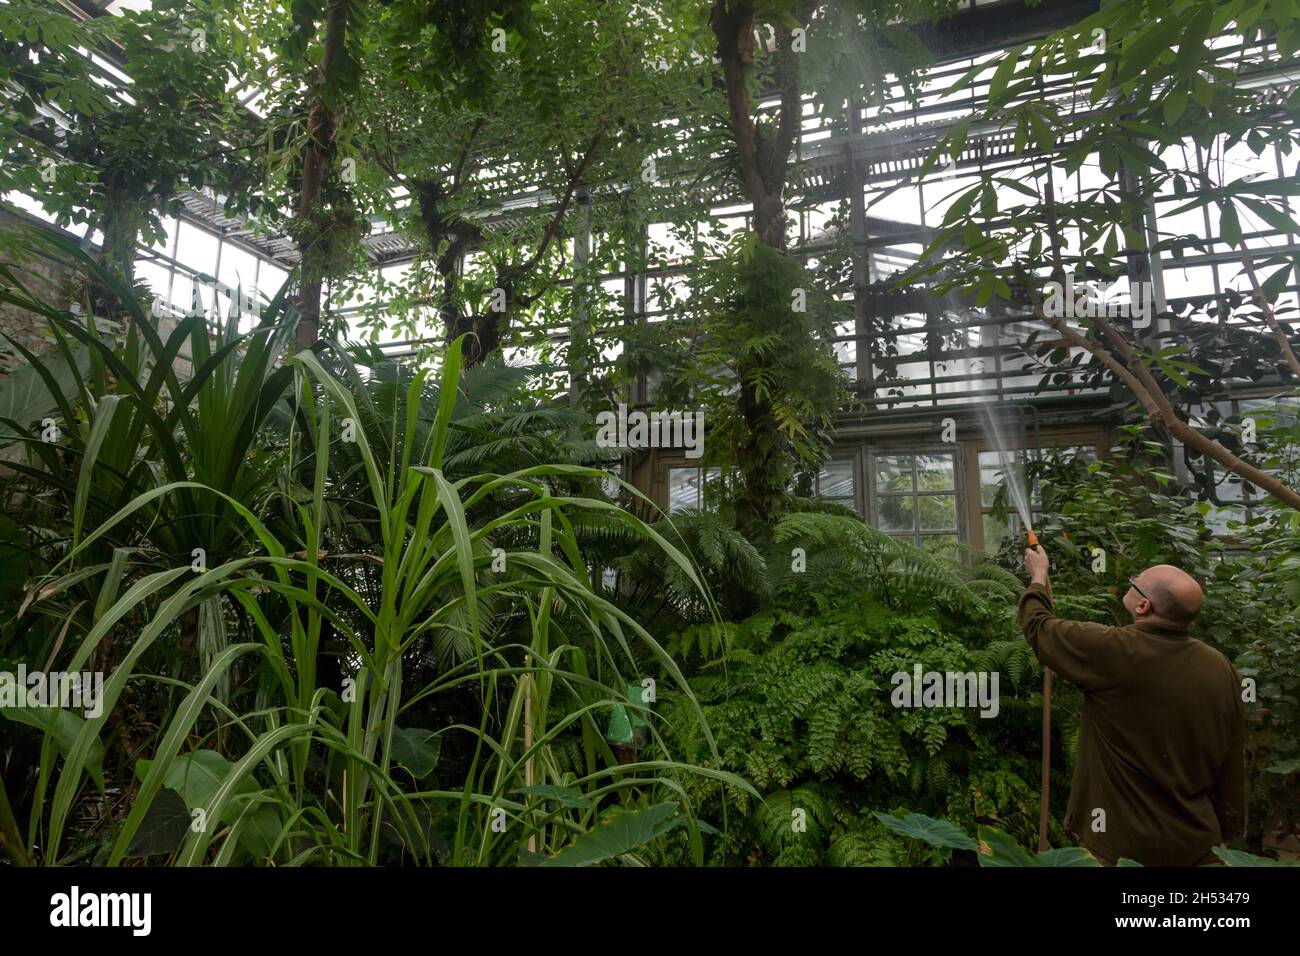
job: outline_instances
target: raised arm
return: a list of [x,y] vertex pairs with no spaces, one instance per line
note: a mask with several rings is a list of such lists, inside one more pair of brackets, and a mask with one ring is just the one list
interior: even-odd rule
[[1114,668],[1112,664],[1119,650],[1116,629],[1095,623],[1066,621],[1056,617],[1048,576],[1048,559],[1045,551],[1040,547],[1026,551],[1025,560],[1032,581],[1019,600],[1019,622],[1027,641],[1042,664],[1088,692],[1101,690],[1113,683]]

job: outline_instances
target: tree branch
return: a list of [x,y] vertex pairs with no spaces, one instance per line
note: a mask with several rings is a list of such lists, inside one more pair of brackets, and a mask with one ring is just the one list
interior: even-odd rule
[[1266,323],[1273,334],[1286,361],[1295,375],[1300,379],[1300,358],[1297,357],[1285,332],[1277,321],[1274,313],[1267,300],[1253,268],[1253,262],[1247,257],[1243,257],[1242,264],[1251,284],[1257,304],[1261,309]]
[[[1300,494],[1273,476],[1244,461],[1217,442],[1209,438],[1178,418],[1167,398],[1124,337],[1103,320],[1099,323],[1104,332],[1127,359],[1138,374],[1134,374],[1100,343],[1082,336],[1068,326],[1063,319],[1048,316],[1035,304],[1034,310],[1037,317],[1055,329],[1064,339],[1094,355],[1126,385],[1142,405],[1152,423],[1167,430],[1185,445],[1213,460],[1291,508],[1300,511]],[[1145,382],[1156,386],[1155,395]]]
[[760,168],[754,126],[751,114],[747,83],[747,67],[753,60],[754,9],[748,0],[730,4],[725,0],[716,0],[711,12],[711,25],[718,42],[718,55],[721,60],[730,118],[743,180],[750,200],[757,207],[768,197],[768,190]]
[[471,153],[475,138],[486,122],[485,118],[480,117],[475,123],[471,129],[454,172],[452,185],[446,196],[453,196],[464,184],[462,177],[466,163]]

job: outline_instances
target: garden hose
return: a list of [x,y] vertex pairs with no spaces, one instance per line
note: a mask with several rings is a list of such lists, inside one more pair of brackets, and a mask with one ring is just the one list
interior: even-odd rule
[[[1049,786],[1050,774],[1050,742],[1052,670],[1044,666],[1042,696],[1042,740],[1040,822],[1039,833],[1039,852],[1045,851],[1048,847]],[[1041,548],[1038,539],[1032,528],[1027,530],[1029,546],[1036,549]]]

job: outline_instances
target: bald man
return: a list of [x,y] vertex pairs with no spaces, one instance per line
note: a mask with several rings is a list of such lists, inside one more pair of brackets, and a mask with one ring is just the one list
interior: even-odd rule
[[1240,679],[1226,657],[1187,633],[1205,598],[1197,581],[1176,567],[1158,564],[1133,578],[1122,602],[1134,623],[1119,627],[1057,619],[1054,613],[1046,552],[1040,547],[1026,551],[1025,563],[1032,582],[1020,599],[1019,624],[1040,662],[1083,690],[1085,700],[1065,827],[1105,865],[1126,857],[1148,866],[1190,866],[1216,863],[1212,849],[1243,831],[1245,814],[1244,717]]

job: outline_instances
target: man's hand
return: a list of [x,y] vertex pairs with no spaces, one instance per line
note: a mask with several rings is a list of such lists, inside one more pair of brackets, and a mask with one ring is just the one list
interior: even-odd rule
[[1028,548],[1025,553],[1024,560],[1025,566],[1030,576],[1030,583],[1050,587],[1048,575],[1049,565],[1049,559],[1045,549],[1040,546]]

